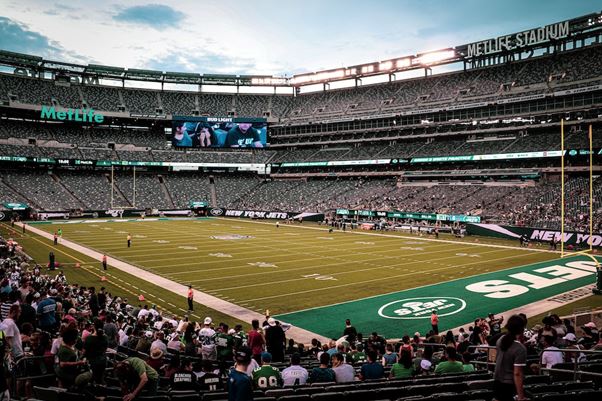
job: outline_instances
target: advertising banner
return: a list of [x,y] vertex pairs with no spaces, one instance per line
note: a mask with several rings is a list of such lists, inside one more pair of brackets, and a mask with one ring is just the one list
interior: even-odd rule
[[590,241],[593,246],[598,248],[602,246],[602,233],[595,233],[590,237],[589,233],[573,232],[564,232],[564,237],[559,230],[543,229],[536,228],[511,226],[492,224],[469,224],[467,226],[467,233],[470,235],[479,235],[492,237],[518,240],[522,235],[526,235],[529,240],[534,241],[543,242],[560,241],[562,235],[562,241],[565,245],[569,245],[581,248],[589,247]]

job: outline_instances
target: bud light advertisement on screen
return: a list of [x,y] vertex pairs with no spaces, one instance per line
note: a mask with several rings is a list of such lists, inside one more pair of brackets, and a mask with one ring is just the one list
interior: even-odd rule
[[212,117],[185,117],[177,116],[173,118],[171,134],[169,137],[173,147],[184,148],[263,148],[268,146],[268,125],[266,119],[256,118]]

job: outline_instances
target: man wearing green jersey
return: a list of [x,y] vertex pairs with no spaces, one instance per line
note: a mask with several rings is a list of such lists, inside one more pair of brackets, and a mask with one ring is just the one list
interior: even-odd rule
[[255,387],[261,389],[278,388],[282,387],[283,383],[282,376],[279,370],[269,365],[272,360],[272,356],[269,352],[265,352],[261,354],[261,358],[262,366],[259,368],[253,371],[253,380]]

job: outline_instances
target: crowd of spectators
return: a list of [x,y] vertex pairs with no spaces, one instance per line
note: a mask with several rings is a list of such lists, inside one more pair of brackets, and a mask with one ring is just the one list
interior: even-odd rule
[[505,97],[546,92],[560,86],[599,78],[601,46],[593,45],[582,49],[496,66],[466,71],[458,71],[427,77],[407,79],[386,83],[322,92],[302,93],[298,96],[284,95],[230,94],[165,91],[145,89],[122,88],[111,86],[73,85],[60,84],[49,80],[19,77],[4,74],[0,75],[0,98],[13,99],[21,103],[50,105],[57,104],[66,107],[78,108],[84,105],[102,111],[125,111],[139,113],[155,113],[159,111],[170,114],[191,115],[195,113],[225,116],[232,115],[263,117],[267,115],[289,122],[300,122],[318,119],[338,118],[345,115],[350,116],[373,115],[377,113],[391,113],[413,107],[431,107],[438,104],[482,101],[497,97]]
[[[485,222],[552,229],[560,229],[560,183],[545,181],[526,184],[522,181],[493,183],[452,181],[446,182],[402,182],[396,178],[366,177],[263,180],[252,174],[153,173],[137,172],[135,196],[133,171],[114,173],[114,187],[112,192],[109,172],[55,170],[51,172],[44,170],[6,170],[0,172],[0,185],[5,188],[0,199],[11,202],[19,200],[39,210],[53,211],[74,209],[103,210],[111,207],[111,193],[114,206],[159,209],[177,209],[188,208],[191,201],[203,201],[215,206],[237,209],[310,212],[325,212],[339,208],[358,210],[396,210],[410,212],[477,215]],[[575,175],[566,180],[565,229],[583,232],[589,231],[589,179]],[[593,184],[593,228],[596,233],[602,231],[602,181],[596,177]]]

